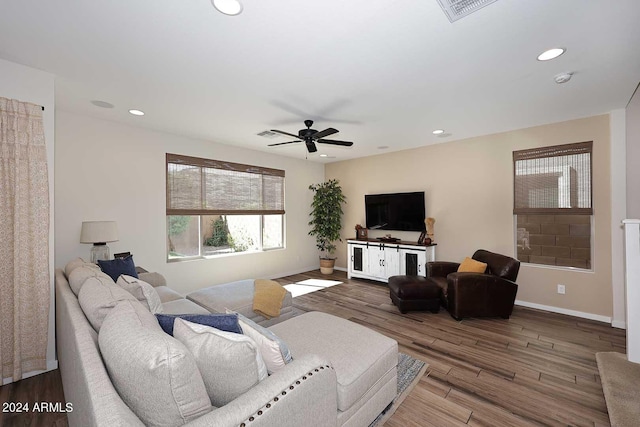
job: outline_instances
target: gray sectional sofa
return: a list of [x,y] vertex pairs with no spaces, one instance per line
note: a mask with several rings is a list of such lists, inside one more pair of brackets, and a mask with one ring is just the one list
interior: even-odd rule
[[[311,312],[274,324],[269,329],[287,343],[294,360],[220,408],[208,405],[195,415],[177,411],[177,422],[169,417],[158,417],[154,425],[221,426],[367,426],[394,400],[397,384],[397,342],[362,326],[324,313]],[[153,315],[137,300],[115,292],[116,283],[94,267],[76,262],[76,267],[56,270],[56,324],[58,357],[66,401],[73,404],[73,411],[68,413],[69,425],[74,426],[143,426],[145,417],[136,401],[162,413],[180,397],[174,391],[158,396],[167,384],[157,385],[157,365],[171,365],[177,360],[174,354],[164,359],[160,355],[165,346],[161,345],[149,364],[153,369],[149,372],[130,372],[131,368],[115,370],[111,360],[115,354],[126,362],[127,349],[118,349],[121,330],[123,341],[130,340],[133,328],[143,335],[133,339],[143,351],[151,351],[146,343],[159,339],[176,348],[181,345],[175,338],[160,332]],[[139,278],[154,285],[166,314],[209,313],[203,307],[182,297],[165,285],[163,277],[154,273],[142,273]],[[135,319],[134,328],[127,325],[121,309],[129,306],[129,317]],[[106,327],[96,330],[93,325],[97,316]],[[86,282],[81,305],[77,296]],[[178,382],[173,372],[169,374],[168,382]],[[200,374],[196,369],[190,376],[199,380]],[[83,272],[70,275],[75,268],[80,268]],[[186,407],[193,406],[187,398]]]

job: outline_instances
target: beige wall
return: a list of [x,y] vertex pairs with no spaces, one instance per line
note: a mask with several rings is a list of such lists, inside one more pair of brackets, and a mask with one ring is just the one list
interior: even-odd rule
[[626,159],[627,163],[626,167],[627,175],[626,189],[627,199],[627,218],[640,219],[640,122],[640,90],[637,89],[626,109]]
[[[56,215],[55,226],[55,265],[60,267],[74,257],[88,258],[90,246],[79,243],[81,222],[88,220],[114,220],[118,222],[120,241],[109,244],[112,253],[128,251],[132,252],[136,264],[165,275],[170,285],[179,292],[186,293],[202,287],[252,277],[271,277],[318,268],[318,255],[313,238],[307,235],[308,229],[307,222],[312,193],[307,186],[324,180],[324,166],[320,164],[149,130],[62,111],[58,111],[56,119],[55,176]],[[286,170],[286,249],[252,254],[237,254],[213,259],[166,263],[165,168],[165,156],[167,152],[257,165]]]
[[[612,313],[611,260],[610,160],[609,115],[594,117],[525,129],[330,164],[325,169],[326,179],[336,178],[340,180],[348,201],[345,210],[343,238],[353,237],[355,224],[364,222],[364,194],[425,190],[426,214],[435,218],[436,260],[459,261],[479,248],[514,255],[512,151],[534,147],[588,141],[593,141],[594,242],[593,272],[522,265],[518,280],[519,286],[517,300],[609,317]],[[346,242],[339,245],[337,266],[346,267]],[[393,232],[394,236],[416,241],[419,233]],[[556,294],[556,284],[566,284],[566,295]],[[371,236],[377,237],[387,232],[371,231]]]

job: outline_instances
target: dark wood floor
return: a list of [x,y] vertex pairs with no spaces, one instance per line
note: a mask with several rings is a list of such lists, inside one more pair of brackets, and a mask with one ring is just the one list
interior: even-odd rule
[[[68,426],[66,413],[61,412],[65,406],[65,400],[59,370],[55,370],[0,387],[0,403],[2,407],[0,414],[0,426],[4,427],[15,426],[30,426],[34,427],[47,426],[64,427]],[[48,403],[59,403],[58,407],[48,407]],[[16,412],[16,406],[11,404],[19,404],[20,412]],[[25,404],[29,405],[25,411]]]
[[[426,312],[401,314],[391,303],[386,285],[358,279],[347,280],[345,272],[337,272],[329,279],[344,281],[344,284],[295,298],[294,307],[305,311],[314,310],[330,313],[367,326],[397,340],[401,351],[428,363],[429,367],[425,375],[387,423],[387,427],[424,426],[568,426],[610,426],[594,353],[601,351],[625,352],[625,332],[598,322],[515,306],[511,319],[466,319],[457,323],[444,309],[438,314]],[[278,279],[283,284],[292,283],[309,278],[328,278],[317,271]]]
[[[293,303],[297,310],[327,312],[367,326],[397,340],[401,351],[428,363],[429,367],[425,375],[387,423],[387,427],[424,426],[568,426],[610,426],[594,355],[599,351],[625,352],[625,332],[602,323],[530,309],[516,307],[511,319],[466,319],[458,323],[445,312],[400,314],[390,301],[387,287],[381,283],[356,279],[348,280],[345,273],[339,272],[327,277],[313,271],[277,279],[282,285],[312,278],[340,280],[343,284],[296,298]],[[0,402],[63,402],[64,398],[58,370],[0,387]],[[0,413],[0,426],[67,426],[66,414],[29,412],[21,414]]]

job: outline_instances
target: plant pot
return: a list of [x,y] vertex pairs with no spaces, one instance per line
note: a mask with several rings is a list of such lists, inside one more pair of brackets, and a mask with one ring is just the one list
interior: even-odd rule
[[320,270],[322,274],[332,274],[334,270],[335,260],[335,259],[320,258]]

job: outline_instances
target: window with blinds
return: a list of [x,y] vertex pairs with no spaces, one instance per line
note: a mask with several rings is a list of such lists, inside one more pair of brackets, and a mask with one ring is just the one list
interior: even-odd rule
[[233,253],[270,250],[284,247],[284,201],[285,171],[281,170],[174,154],[166,154],[166,165],[167,260],[172,261],[216,256]]
[[591,269],[591,218],[593,214],[592,197],[592,142],[579,143],[537,148],[513,152],[514,176],[514,199],[513,212],[516,217],[516,238],[518,260],[538,264]]
[[227,162],[171,154],[167,154],[167,215],[256,214],[266,215],[271,214],[284,214],[284,187],[285,171],[281,170]]

